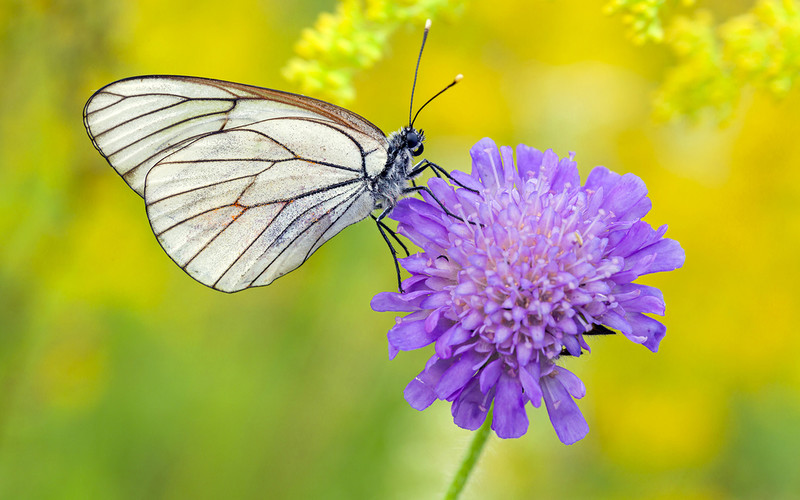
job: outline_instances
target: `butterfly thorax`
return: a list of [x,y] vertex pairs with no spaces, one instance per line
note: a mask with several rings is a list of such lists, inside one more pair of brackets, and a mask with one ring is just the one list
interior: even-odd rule
[[424,136],[422,132],[410,127],[404,127],[388,136],[387,161],[385,167],[378,175],[370,180],[370,188],[375,198],[375,208],[389,208],[394,206],[403,196],[412,177],[412,172],[414,164],[414,157],[422,153],[422,143]]

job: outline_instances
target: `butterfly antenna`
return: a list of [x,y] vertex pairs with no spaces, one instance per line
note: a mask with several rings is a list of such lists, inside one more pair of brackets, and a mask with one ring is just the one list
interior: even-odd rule
[[463,78],[463,74],[458,74],[451,83],[437,93],[422,105],[413,118],[410,122],[410,127],[413,127],[413,124],[421,111],[431,102],[437,97],[456,84]]
[[415,71],[411,94],[411,100],[409,110],[409,125],[410,127],[412,122],[411,118],[413,110],[413,105],[414,93],[417,80],[417,77],[423,51],[429,32],[431,25],[431,21],[432,20],[428,19],[425,25],[422,42],[417,61]]

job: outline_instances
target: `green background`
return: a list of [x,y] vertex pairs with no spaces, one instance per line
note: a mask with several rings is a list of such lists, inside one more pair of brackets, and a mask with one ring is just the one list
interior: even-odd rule
[[[394,316],[369,310],[371,295],[394,287],[394,272],[384,242],[370,222],[347,229],[295,272],[270,286],[226,296],[197,284],[171,262],[151,234],[141,201],[94,150],[83,129],[81,114],[86,99],[100,86],[125,76],[160,73],[198,75],[291,90],[279,75],[298,37],[333,1],[201,0],[156,1],[0,0],[0,498],[436,498],[444,492],[471,436],[454,425],[444,402],[418,413],[403,401],[402,390],[431,352],[405,353],[389,362],[385,334]],[[522,439],[492,440],[463,498],[800,498],[800,375],[797,332],[800,226],[800,143],[797,139],[800,96],[795,91],[781,102],[747,91],[730,124],[656,124],[650,118],[652,96],[672,59],[663,46],[632,46],[619,19],[603,16],[602,1],[471,1],[461,16],[435,21],[422,67],[418,96],[429,96],[460,72],[466,79],[423,113],[417,123],[427,131],[426,156],[450,169],[469,170],[468,148],[484,135],[502,144],[524,143],[564,155],[573,150],[584,177],[595,164],[639,175],[648,185],[655,207],[647,219],[652,225],[670,224],[669,236],[680,241],[688,256],[683,270],[644,280],[665,290],[668,333],[657,355],[620,337],[593,339],[591,355],[566,363],[587,385],[587,396],[579,403],[592,430],[584,440],[570,447],[559,444],[543,409],[529,411],[531,429]],[[399,30],[385,58],[357,79],[358,100],[350,107],[388,132],[404,124],[420,26]],[[751,2],[706,2],[724,16],[750,7]]]

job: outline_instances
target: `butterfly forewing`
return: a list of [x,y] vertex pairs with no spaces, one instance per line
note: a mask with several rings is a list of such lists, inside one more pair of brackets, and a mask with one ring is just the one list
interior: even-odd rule
[[233,83],[198,78],[153,76],[121,80],[100,90],[88,101],[83,120],[96,147],[133,189],[143,197],[154,233],[169,256],[191,276],[214,289],[230,292],[266,284],[301,265],[317,248],[345,227],[366,217],[374,209],[375,199],[366,184],[386,166],[387,140],[380,130],[362,117],[334,105],[297,95]]
[[[383,133],[372,123],[356,114],[326,102],[294,94],[218,80],[177,76],[143,76],[117,81],[99,90],[88,101],[84,111],[84,123],[95,146],[125,180],[138,194],[143,195],[144,180],[149,170],[171,150],[198,136],[237,127],[245,127],[259,121],[281,117],[306,117],[328,122],[351,132],[370,150],[376,147],[385,149],[386,139]],[[295,141],[303,142],[300,136]]]

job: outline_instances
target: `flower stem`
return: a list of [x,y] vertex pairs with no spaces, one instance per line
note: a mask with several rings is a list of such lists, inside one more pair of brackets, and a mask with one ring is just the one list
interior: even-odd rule
[[476,464],[484,446],[490,434],[492,417],[491,418],[491,410],[487,415],[486,419],[483,425],[476,431],[469,449],[445,496],[445,500],[456,500],[461,493],[466,483],[469,476]]

